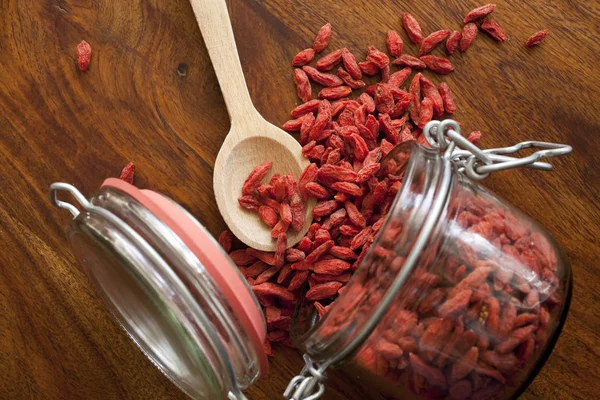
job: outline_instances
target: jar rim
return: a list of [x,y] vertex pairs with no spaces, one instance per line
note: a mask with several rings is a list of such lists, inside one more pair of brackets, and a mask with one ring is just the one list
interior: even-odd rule
[[[387,156],[394,160],[399,154],[401,159],[408,154],[408,162],[402,167],[404,175],[401,187],[394,200],[385,221],[371,246],[346,287],[350,288],[352,284],[361,285],[357,280],[369,269],[369,260],[372,256],[383,233],[390,223],[391,217],[410,189],[416,170],[423,166],[418,163],[424,160],[430,161],[427,165],[435,170],[434,176],[422,190],[431,194],[431,203],[422,203],[411,211],[420,213],[418,232],[410,245],[410,251],[402,267],[387,289],[381,301],[369,312],[367,317],[358,328],[353,323],[346,328],[352,332],[343,332],[346,337],[342,340],[337,339],[343,335],[339,333],[329,333],[329,327],[334,323],[331,319],[335,306],[303,333],[293,335],[292,340],[312,358],[323,365],[337,365],[343,363],[356,353],[375,328],[378,322],[388,309],[397,293],[401,290],[416,264],[421,252],[428,244],[430,236],[439,222],[444,207],[450,194],[455,170],[450,161],[449,153],[442,154],[439,149],[428,148],[415,141],[399,143]],[[292,326],[299,326],[301,304],[293,315]],[[344,296],[352,296],[349,289],[339,295],[342,300]],[[382,168],[384,164],[387,160],[383,159]]]

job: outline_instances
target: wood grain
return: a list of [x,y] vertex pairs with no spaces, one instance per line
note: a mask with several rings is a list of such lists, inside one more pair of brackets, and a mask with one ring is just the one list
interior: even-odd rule
[[[180,399],[185,397],[145,359],[112,320],[77,269],[63,235],[69,216],[49,205],[46,191],[51,182],[61,180],[75,184],[83,193],[92,194],[105,177],[116,175],[129,159],[138,165],[137,185],[164,192],[190,210],[216,235],[224,226],[215,204],[212,188],[212,166],[229,127],[229,117],[188,0],[75,1],[59,0],[0,0],[0,183],[0,349],[0,398]],[[528,399],[595,399],[599,390],[600,318],[599,307],[600,178],[597,166],[600,161],[600,75],[598,71],[600,3],[596,1],[514,2],[499,1],[495,17],[506,30],[511,41],[500,46],[482,34],[466,54],[453,56],[457,71],[443,79],[454,89],[460,112],[455,115],[466,130],[479,129],[485,132],[484,147],[507,145],[527,138],[570,143],[574,148],[574,155],[554,162],[554,173],[525,170],[498,173],[485,184],[540,222],[560,241],[574,269],[574,295],[570,315],[554,352],[523,398]],[[334,26],[331,48],[343,46],[363,56],[368,43],[383,47],[387,28],[400,29],[400,13],[409,9],[421,22],[426,33],[446,27],[458,30],[463,15],[478,3],[474,1],[420,2],[233,0],[228,3],[243,68],[253,102],[266,120],[281,126],[296,103],[290,60],[296,52],[310,45],[314,34],[326,21]],[[250,399],[278,399],[288,379],[301,368],[300,358],[293,350],[281,349],[272,362],[271,374],[248,391]],[[340,373],[332,373],[326,399],[383,399],[372,389],[367,389]],[[75,47],[83,38],[94,47],[90,69],[82,74],[76,68]],[[545,27],[552,31],[546,43],[531,51],[521,45],[530,34]]]

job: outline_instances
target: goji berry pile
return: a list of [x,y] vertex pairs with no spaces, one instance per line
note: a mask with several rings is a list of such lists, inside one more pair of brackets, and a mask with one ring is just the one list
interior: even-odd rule
[[[506,41],[506,35],[495,20],[487,18],[496,5],[487,5],[468,12],[462,32],[442,29],[425,36],[418,22],[409,12],[403,15],[403,25],[409,39],[419,46],[419,57],[404,53],[407,49],[399,33],[391,29],[386,37],[387,53],[368,45],[365,60],[360,62],[347,48],[337,49],[314,60],[328,45],[332,32],[330,24],[322,26],[311,48],[302,50],[293,58],[294,80],[302,103],[291,111],[292,118],[282,126],[289,132],[298,133],[304,156],[312,162],[300,177],[273,175],[267,180],[272,164],[268,161],[256,167],[244,183],[239,203],[242,208],[258,213],[263,223],[270,227],[277,249],[272,253],[249,248],[232,250],[232,235],[225,231],[218,240],[246,278],[263,307],[268,329],[266,352],[271,353],[271,342],[288,343],[292,311],[299,301],[302,288],[308,283],[308,290],[303,295],[322,317],[347,284],[379,233],[402,182],[402,175],[380,176],[381,161],[399,142],[416,141],[427,146],[422,130],[427,122],[454,113],[457,109],[449,86],[424,74],[444,75],[455,70],[449,59],[428,54],[445,42],[446,53],[451,55],[457,48],[464,52],[472,45],[480,28],[499,41]],[[460,398],[465,393],[493,392],[496,382],[504,384],[542,343],[548,322],[548,306],[538,307],[535,312],[522,312],[522,306],[539,302],[539,288],[526,290],[519,274],[508,275],[500,260],[493,261],[457,240],[459,247],[451,255],[446,247],[446,256],[435,272],[429,264],[422,264],[410,279],[421,291],[411,291],[412,306],[396,302],[392,323],[388,315],[378,329],[390,328],[385,341],[370,342],[383,335],[372,335],[357,359],[362,368],[395,381],[404,380],[415,393],[438,393],[440,398]],[[505,253],[516,257],[533,270],[556,286],[556,265],[540,264],[553,248],[527,228],[517,234],[518,220],[496,204],[479,205],[476,198],[462,208],[457,220],[465,230],[482,235]],[[310,196],[319,201],[312,211],[314,223],[296,246],[286,250],[288,228],[299,231],[304,223],[305,202]],[[371,263],[370,271],[379,268],[379,275],[396,273],[389,258],[391,251],[383,246],[381,261]],[[370,292],[380,289],[375,279],[360,285],[364,294],[353,296],[357,301],[366,297],[377,302],[382,296]],[[337,312],[348,323],[356,310],[338,302]],[[473,326],[473,321],[489,326],[494,336],[485,334]],[[480,140],[481,132],[475,131],[467,137],[474,144]],[[317,99],[312,99],[313,84],[322,86]],[[378,75],[381,81],[369,85],[364,81]],[[400,231],[386,228],[386,235]]]

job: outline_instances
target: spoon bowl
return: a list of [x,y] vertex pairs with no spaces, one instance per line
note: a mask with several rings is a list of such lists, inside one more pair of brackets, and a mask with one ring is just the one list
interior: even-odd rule
[[[213,178],[213,184],[218,206],[221,214],[233,234],[250,247],[260,250],[273,251],[275,242],[271,237],[271,230],[265,223],[261,221],[257,213],[243,208],[238,203],[243,183],[255,166],[267,161],[272,161],[273,166],[264,180],[268,182],[273,174],[292,175],[297,179],[308,165],[308,160],[303,157],[300,144],[289,134],[266,121],[257,113],[251,127],[258,134],[251,136],[246,136],[244,132],[236,132],[242,127],[233,125],[216,159]],[[290,228],[288,232],[288,247],[296,244],[306,233],[311,223],[310,211],[314,205],[314,201],[308,201],[305,224],[299,232],[295,232]],[[245,125],[242,129],[249,129]]]

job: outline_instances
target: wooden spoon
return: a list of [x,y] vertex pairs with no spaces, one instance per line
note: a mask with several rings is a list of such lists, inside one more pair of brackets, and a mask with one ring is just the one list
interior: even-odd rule
[[[261,221],[256,213],[243,209],[238,202],[244,180],[255,166],[270,160],[273,164],[268,180],[272,174],[277,173],[283,175],[292,174],[297,180],[308,164],[308,160],[303,157],[300,144],[286,132],[266,121],[253,106],[244,77],[239,58],[225,0],[190,0],[217,77],[231,120],[231,128],[218,154],[214,167],[213,184],[218,207],[226,223],[235,236],[247,245],[258,250],[273,251],[275,243],[270,234],[271,229]],[[313,201],[307,204],[306,222],[301,232],[288,231],[288,246],[294,245],[304,236],[312,221]]]

